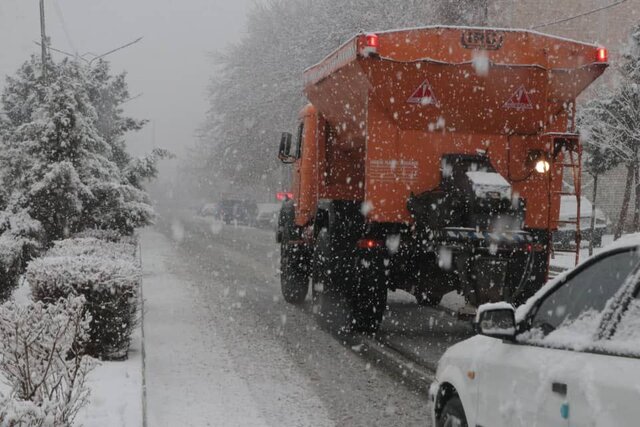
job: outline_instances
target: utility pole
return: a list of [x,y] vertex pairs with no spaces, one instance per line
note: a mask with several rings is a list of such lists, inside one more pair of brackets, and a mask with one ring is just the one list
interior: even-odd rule
[[40,19],[41,35],[41,39],[42,71],[43,79],[46,83],[47,78],[46,71],[47,41],[45,27],[45,17],[44,0],[40,0]]

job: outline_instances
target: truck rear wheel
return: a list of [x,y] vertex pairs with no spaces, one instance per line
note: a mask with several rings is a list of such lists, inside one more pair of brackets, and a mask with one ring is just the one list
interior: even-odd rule
[[283,297],[287,303],[299,305],[305,301],[308,292],[309,284],[309,278],[308,269],[305,263],[305,258],[303,253],[303,249],[295,245],[284,243],[281,246],[281,289]]
[[422,288],[417,288],[414,295],[419,306],[426,306],[435,307],[439,305],[443,297],[443,295],[436,293],[431,290],[426,289]]
[[420,306],[427,307],[437,307],[442,299],[443,295],[442,291],[437,291],[433,289],[429,288],[425,286],[417,286],[413,292],[413,296],[416,297],[416,301]]
[[378,331],[383,318],[387,303],[387,288],[382,269],[377,268],[371,263],[365,263],[369,266],[362,266],[358,270],[358,275],[354,291],[350,298],[353,311],[353,324],[355,331],[366,333],[374,333]]
[[322,228],[317,237],[313,257],[312,293],[314,314],[318,323],[323,327],[339,334],[350,334],[353,327],[353,317],[351,304],[345,290],[347,277],[340,277],[337,273],[336,264],[336,257],[330,243],[330,238],[327,228]]

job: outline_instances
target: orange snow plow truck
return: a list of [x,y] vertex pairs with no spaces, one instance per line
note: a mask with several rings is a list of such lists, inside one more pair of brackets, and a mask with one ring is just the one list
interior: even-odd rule
[[546,281],[551,250],[550,235],[558,227],[560,196],[568,193],[562,181],[572,173],[573,194],[579,199],[581,148],[574,124],[576,97],[607,69],[607,51],[600,47],[525,30],[452,27],[428,27],[357,35],[319,63],[304,71],[304,91],[310,103],[301,111],[296,134],[284,133],[280,142],[279,160],[293,164],[292,197],[282,204],[276,240],[281,243],[281,282],[284,299],[293,304],[304,302],[311,282],[315,313],[340,327],[368,332],[376,331],[385,312],[388,290],[402,289],[414,294],[419,304],[437,305],[445,293],[458,290],[471,306],[504,299],[519,305]]

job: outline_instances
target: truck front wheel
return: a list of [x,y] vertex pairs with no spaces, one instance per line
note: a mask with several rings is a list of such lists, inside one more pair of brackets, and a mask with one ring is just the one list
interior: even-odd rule
[[324,227],[317,236],[313,257],[312,294],[314,315],[321,326],[339,335],[347,335],[351,333],[353,328],[353,317],[351,305],[346,290],[349,285],[349,275],[342,274],[337,271],[338,256],[332,247],[329,232]]
[[304,249],[296,245],[284,243],[281,246],[281,289],[284,299],[287,303],[299,305],[305,301],[308,292],[309,284],[309,278],[308,269],[305,263]]

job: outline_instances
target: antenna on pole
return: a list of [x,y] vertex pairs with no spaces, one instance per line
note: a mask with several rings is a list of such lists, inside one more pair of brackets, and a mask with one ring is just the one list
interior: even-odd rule
[[42,71],[43,79],[46,83],[47,79],[46,68],[47,45],[47,41],[45,27],[45,15],[44,0],[40,0],[39,4],[40,6],[40,19],[41,35],[41,39]]

